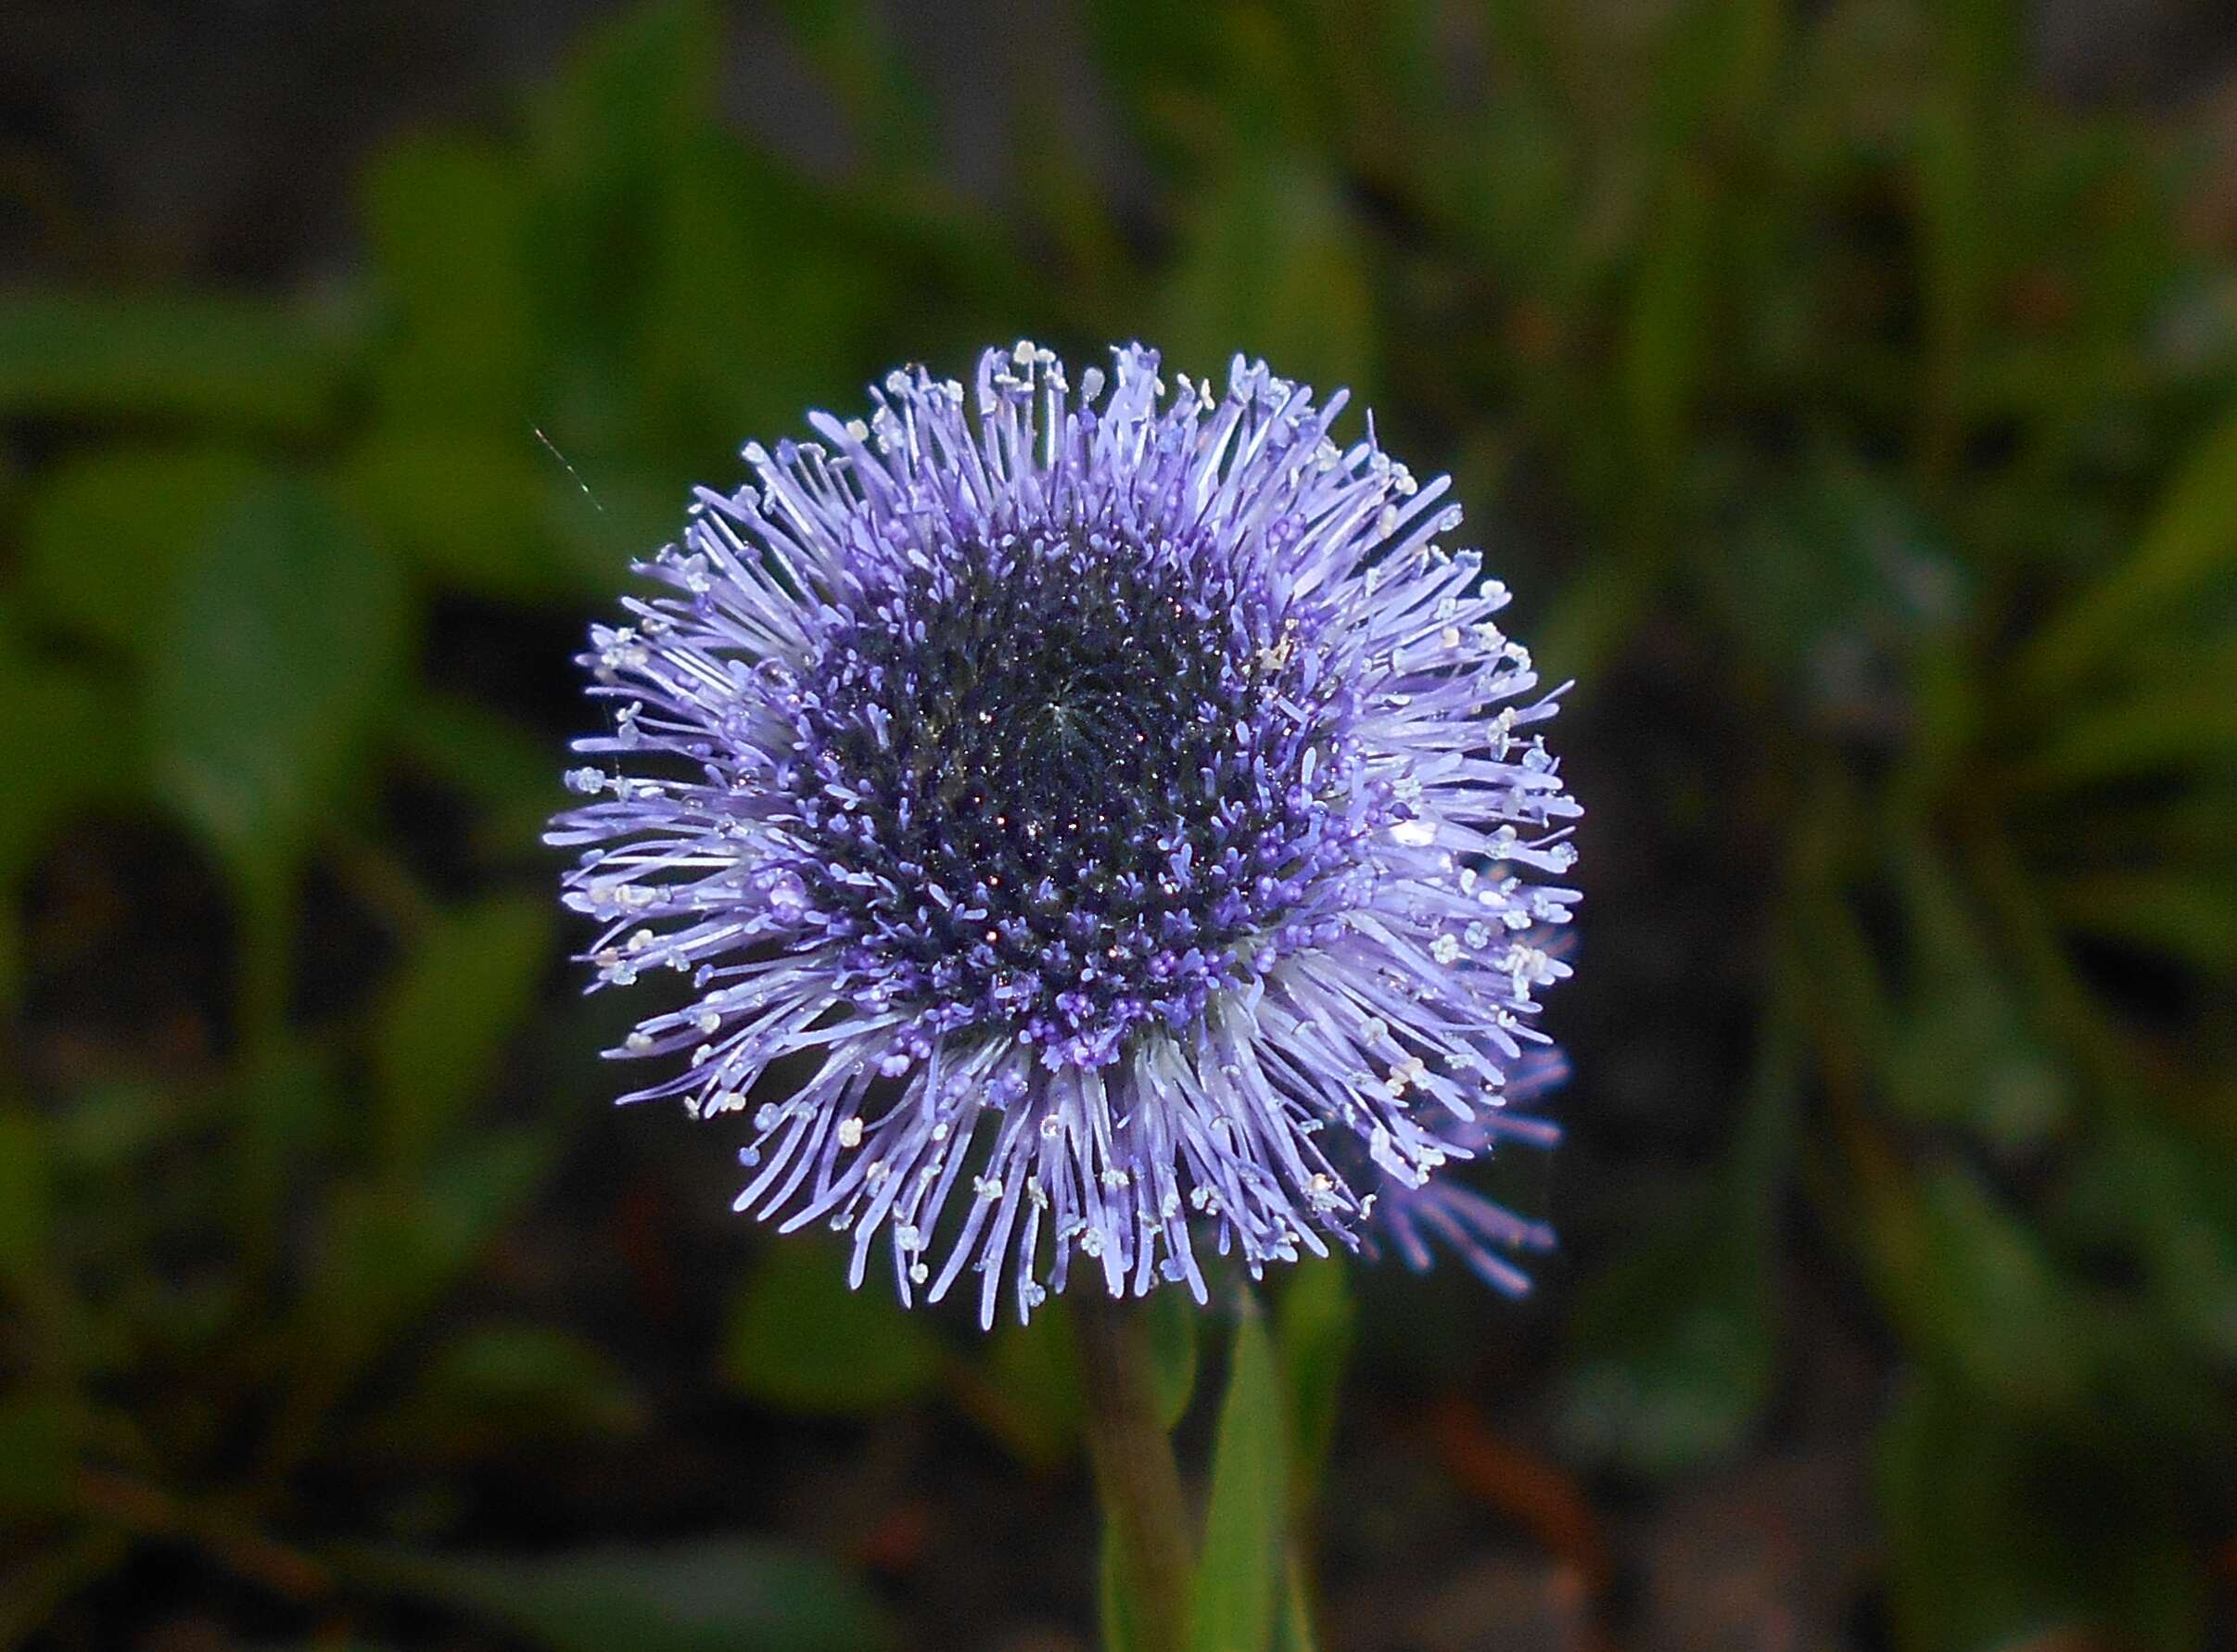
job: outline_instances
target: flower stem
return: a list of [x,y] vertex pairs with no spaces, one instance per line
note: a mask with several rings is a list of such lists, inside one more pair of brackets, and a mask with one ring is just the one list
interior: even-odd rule
[[1184,1639],[1191,1559],[1183,1498],[1170,1439],[1160,1417],[1152,1374],[1149,1328],[1138,1302],[1108,1298],[1091,1288],[1075,1293],[1071,1303],[1087,1404],[1086,1429],[1102,1510],[1118,1556],[1131,1635],[1127,1652],[1179,1652]]

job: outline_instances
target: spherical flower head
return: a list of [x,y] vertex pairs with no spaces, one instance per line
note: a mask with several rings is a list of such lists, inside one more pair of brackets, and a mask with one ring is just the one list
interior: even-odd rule
[[1572,802],[1536,729],[1555,713],[1524,651],[1493,620],[1508,598],[1474,553],[1443,548],[1460,515],[1366,438],[1342,445],[1330,433],[1341,405],[1237,357],[1222,396],[1133,346],[1073,383],[1053,354],[1025,344],[983,356],[972,391],[917,368],[887,376],[866,421],[810,415],[822,441],[744,450],[756,480],[729,497],[702,490],[682,540],[638,570],[660,587],[582,656],[614,718],[568,782],[589,800],[558,819],[549,841],[582,849],[565,898],[604,926],[587,957],[603,986],[664,968],[689,979],[687,1001],[643,1019],[616,1055],[659,1061],[666,1075],[628,1099],[682,1096],[696,1114],[750,1113],[742,1212],[850,1233],[854,1285],[882,1247],[903,1300],[939,1299],[970,1269],[988,1324],[1006,1283],[1023,1317],[1080,1266],[1115,1295],[1180,1281],[1203,1301],[1205,1244],[1249,1268],[1385,1239],[1417,1264],[1435,1238],[1506,1290],[1525,1282],[1501,1252],[1544,1248],[1550,1236],[1449,1180],[1450,1163],[1553,1133],[1526,1105],[1557,1064],[1535,1023],[1540,989],[1570,972],[1552,937],[1570,918]]

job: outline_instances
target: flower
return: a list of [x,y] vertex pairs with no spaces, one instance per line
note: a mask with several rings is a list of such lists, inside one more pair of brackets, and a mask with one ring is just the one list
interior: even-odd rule
[[888,375],[867,422],[810,415],[822,441],[744,450],[757,484],[698,497],[682,540],[638,569],[661,587],[582,656],[614,718],[568,782],[589,800],[558,818],[548,841],[582,849],[565,899],[604,925],[587,958],[603,987],[664,966],[690,978],[688,1002],[644,1018],[616,1054],[675,1063],[633,1099],[682,1096],[698,1115],[752,1110],[742,1212],[851,1233],[854,1286],[882,1241],[904,1303],[976,1271],[983,1324],[1008,1280],[1022,1318],[1081,1265],[1118,1295],[1180,1281],[1204,1301],[1203,1244],[1249,1267],[1387,1240],[1412,1261],[1440,1238],[1505,1290],[1525,1281],[1494,1250],[1542,1248],[1549,1236],[1435,1173],[1510,1139],[1550,1141],[1552,1126],[1515,1106],[1556,1070],[1535,1018],[1538,990],[1570,972],[1549,938],[1570,916],[1569,822],[1579,811],[1536,731],[1557,705],[1493,616],[1508,600],[1473,552],[1440,548],[1460,515],[1376,444],[1330,438],[1341,405],[1237,357],[1223,396],[1130,346],[1073,385],[1053,354],[1026,344],[981,358],[972,394],[918,367]]
[[[1418,1272],[1432,1264],[1432,1239],[1451,1248],[1481,1279],[1506,1293],[1519,1296],[1529,1290],[1529,1277],[1502,1252],[1551,1251],[1556,1238],[1547,1224],[1524,1219],[1447,1175],[1418,1181],[1383,1170],[1378,1197],[1375,1228],[1393,1245],[1408,1266]],[[1488,1153],[1504,1136],[1550,1149],[1558,1139],[1558,1129],[1549,1121],[1522,1112],[1508,1114],[1496,1110],[1526,1104],[1567,1077],[1567,1062],[1558,1051],[1542,1047],[1525,1053],[1494,1096],[1488,1098],[1492,1112],[1442,1131],[1447,1153]],[[1372,1236],[1364,1244],[1371,1252],[1376,1247]]]

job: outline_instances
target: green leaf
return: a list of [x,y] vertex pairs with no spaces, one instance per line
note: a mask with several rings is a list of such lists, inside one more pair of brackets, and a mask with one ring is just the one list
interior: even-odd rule
[[1276,1335],[1284,1378],[1285,1410],[1290,1424],[1290,1502],[1300,1511],[1309,1508],[1316,1498],[1334,1434],[1345,1367],[1356,1331],[1356,1308],[1350,1290],[1347,1266],[1341,1255],[1302,1262],[1290,1270],[1277,1308]]
[[314,818],[350,776],[363,733],[395,687],[402,661],[403,591],[393,565],[322,491],[300,482],[273,481],[246,493],[188,557],[175,605],[150,666],[149,717],[156,778],[181,811],[242,868],[266,869],[299,849]]
[[985,1340],[974,1356],[951,1362],[947,1368],[950,1398],[1027,1464],[1042,1471],[1055,1468],[1070,1457],[1079,1440],[1085,1406],[1068,1304],[1059,1296],[1047,1303],[1029,1324],[1004,1323]]
[[136,1548],[133,1536],[108,1525],[84,1528],[44,1547],[19,1544],[5,1596],[0,1598],[0,1645],[21,1646],[50,1626],[51,1616],[88,1584],[118,1569]]
[[[1036,1311],[1030,1325],[1006,1324],[986,1340],[978,1357],[952,1360],[946,1366],[951,1397],[1028,1463],[1042,1469],[1059,1465],[1078,1442],[1085,1404],[1071,1304],[1060,1295]],[[1143,1304],[1150,1345],[1150,1373],[1160,1423],[1170,1430],[1189,1407],[1197,1368],[1198,1309],[1184,1292],[1158,1292]]]
[[841,100],[856,130],[886,168],[908,173],[927,171],[938,140],[926,117],[932,102],[913,75],[883,10],[866,0],[783,0],[782,12],[794,37]]
[[2237,875],[2156,870],[2124,872],[2104,872],[2059,879],[2048,886],[2049,898],[2059,917],[2074,931],[2161,952],[2210,973],[2237,972]]
[[1177,1290],[1154,1292],[1144,1309],[1148,1323],[1150,1369],[1160,1423],[1169,1433],[1188,1410],[1197,1372],[1199,1309],[1192,1299]]
[[2050,739],[2018,770],[2020,783],[2041,790],[2064,790],[2159,774],[2204,771],[2225,775],[2237,771],[2237,657],[2182,664],[2173,683],[2149,686],[2083,707],[2060,719]]
[[1290,1449],[1274,1349],[1263,1318],[1253,1304],[1247,1304],[1238,1323],[1213,1458],[1202,1551],[1192,1605],[1188,1643],[1191,1652],[1266,1652],[1273,1640],[1286,1546],[1286,1471]]
[[[267,1265],[277,1260],[289,1201],[300,1180],[305,1161],[316,1151],[334,1124],[349,1112],[323,1053],[306,1045],[283,1043],[248,1065],[225,1100],[237,1132],[227,1191],[235,1213],[237,1226],[252,1264]],[[152,1098],[159,1110],[151,1124],[175,1125],[176,1104],[160,1096]]]
[[0,605],[0,647],[6,648],[13,667],[0,679],[0,770],[8,780],[0,789],[0,872],[13,868],[55,819],[90,797],[113,789],[129,775],[138,756],[131,722],[105,675],[43,652],[8,608]]
[[2176,615],[2181,603],[2226,582],[2237,565],[2237,418],[2231,419],[2198,446],[2170,487],[2135,554],[2122,559],[2090,588],[2070,600],[2027,647],[2018,675],[2036,693],[2052,693],[2078,683],[2091,667],[2137,640],[2154,620]]
[[1371,396],[1377,365],[1374,290],[1360,233],[1339,189],[1322,171],[1303,159],[1274,158],[1245,164],[1202,203],[1175,265],[1165,303],[1166,369],[1222,382],[1234,352],[1265,357],[1277,372],[1328,388],[1347,385],[1362,397]]
[[1276,1652],[1316,1652],[1317,1642],[1312,1624],[1311,1590],[1304,1564],[1293,1547],[1284,1570],[1284,1588],[1275,1642]]
[[1118,1541],[1114,1522],[1102,1520],[1098,1577],[1099,1643],[1102,1652],[1136,1652],[1138,1638],[1132,1608],[1133,1593],[1125,1582],[1125,1553]]
[[345,1188],[335,1200],[332,1238],[314,1280],[309,1312],[314,1338],[339,1340],[348,1357],[379,1348],[460,1278],[518,1211],[551,1159],[550,1142],[539,1132],[515,1128],[488,1130],[436,1158],[419,1185],[362,1184]]
[[403,1451],[439,1457],[471,1455],[496,1446],[565,1442],[628,1433],[642,1422],[642,1411],[626,1379],[603,1353],[568,1330],[527,1321],[477,1325],[447,1341],[437,1353],[382,1434]]
[[[926,308],[933,294],[909,277],[918,263],[898,234],[870,236],[828,197],[808,190],[761,157],[740,151],[724,134],[709,134],[684,145],[663,167],[644,205],[655,254],[642,270],[629,370],[663,426],[693,441],[718,442],[726,455],[740,430],[792,427],[805,407],[825,399],[879,353],[874,332],[893,304]],[[671,470],[671,489],[687,478]]]
[[1934,1166],[1876,1212],[1877,1263],[1882,1294],[1909,1344],[1948,1371],[2022,1414],[2047,1415],[2072,1410],[2086,1393],[2093,1367],[2096,1334],[2085,1303],[2059,1278],[2036,1233],[1966,1171],[1951,1163]]
[[24,292],[0,297],[0,414],[162,419],[200,426],[304,431],[326,418],[343,381],[352,342],[332,320],[291,311],[267,299],[187,293],[128,297]]
[[500,896],[447,914],[422,941],[384,998],[376,1031],[374,1057],[381,1104],[380,1125],[384,1161],[400,1172],[419,1164],[439,1150],[489,1080],[497,1056],[527,1011],[548,959],[553,929],[548,903],[527,896]]
[[[538,105],[537,149],[549,184],[530,220],[530,257],[536,269],[540,351],[550,360],[552,408],[537,416],[571,455],[610,457],[630,444],[670,442],[669,462],[693,460],[672,451],[675,431],[647,429],[645,348],[648,331],[667,318],[651,296],[677,254],[665,239],[680,160],[712,133],[721,28],[712,7],[696,0],[664,0],[629,9],[586,35],[567,71]],[[756,224],[701,226],[697,235],[753,236]],[[733,319],[752,324],[757,309],[743,304]],[[731,273],[705,271],[705,283],[720,285]],[[616,260],[607,248],[630,247],[631,257]],[[712,335],[701,342],[714,348],[728,341]]]
[[0,1112],[0,1285],[25,1294],[38,1294],[38,1281],[46,1269],[54,1211],[48,1127],[36,1113],[11,1106]]
[[1958,88],[1941,87],[1921,99],[1911,142],[1919,198],[1920,271],[1926,325],[1922,367],[1926,395],[1926,447],[1935,463],[1945,463],[1962,428],[1966,375],[1976,364],[1979,342],[1993,289],[1998,254],[2009,229],[2008,196],[1990,184],[1995,162],[1982,113]]
[[533,841],[565,795],[550,745],[510,718],[468,699],[422,690],[399,707],[389,735],[409,761],[463,794],[485,813],[472,832],[473,840],[484,852],[510,858],[522,844]]
[[1750,1112],[1722,1171],[1690,1201],[1678,1220],[1588,1286],[1572,1318],[1570,1374],[1564,1386],[1560,1425],[1571,1447],[1583,1456],[1653,1476],[1678,1472],[1731,1451],[1745,1439],[1771,1396],[1778,1373],[1780,1315],[1774,1260],[1776,1216],[1791,1145],[1791,1122],[1799,1058],[1798,1038],[1790,1013],[1783,1010],[1766,1023]]
[[235,449],[209,446],[132,446],[102,449],[63,460],[43,475],[27,510],[23,531],[21,569],[25,593],[49,619],[84,637],[141,654],[160,636],[177,598],[179,563],[259,475],[255,462]]
[[399,1590],[461,1608],[550,1652],[867,1652],[893,1641],[885,1615],[858,1582],[829,1562],[780,1544],[746,1537],[721,1537],[657,1547],[606,1547],[539,1557],[418,1556],[384,1553],[354,1556],[354,1569]]
[[329,1200],[325,1232],[288,1333],[294,1365],[283,1404],[262,1450],[262,1471],[277,1483],[317,1447],[330,1414],[360,1376],[477,1262],[531,1192],[551,1162],[553,1144],[543,1133],[521,1128],[488,1128],[440,1156],[415,1185],[389,1177],[345,1183]]
[[1735,127],[1757,116],[1782,60],[1787,31],[1786,10],[1774,0],[1710,0],[1671,12],[1656,63],[1654,138],[1664,150],[1683,152],[1702,143],[1712,126]]
[[336,485],[353,511],[440,585],[502,601],[538,602],[592,588],[591,571],[554,524],[556,517],[576,508],[577,487],[540,445],[525,415],[493,420],[491,429],[383,431],[369,438],[344,459]]
[[1902,1652],[1980,1652],[1980,1648],[2052,1643],[2062,1632],[2095,1632],[2126,1647],[2178,1649],[2198,1646],[2205,1614],[2199,1573],[2189,1556],[2163,1465],[2134,1461],[2088,1433],[2031,1433],[1968,1390],[1914,1375],[1882,1430],[1875,1467],[1881,1528],[1887,1542],[1896,1643]]
[[1714,218],[1709,183],[1701,168],[1681,163],[1671,169],[1660,213],[1646,240],[1626,316],[1623,390],[1646,486],[1659,492],[1675,481],[1689,413],[1696,398],[1709,337],[1707,308],[1710,296],[1711,244]]
[[2075,1199],[2096,1238],[2125,1239],[2141,1263],[2146,1294],[2164,1319],[2224,1368],[2237,1369],[2237,1176],[2224,1143],[2179,1132],[2154,1120],[2123,1117],[2104,1133],[2089,1159],[2078,1169]]
[[944,1351],[936,1334],[875,1286],[851,1291],[845,1286],[844,1259],[824,1247],[792,1239],[768,1245],[731,1303],[723,1345],[723,1373],[733,1386],[756,1401],[795,1412],[844,1415],[871,1413],[919,1401],[933,1391],[940,1378]]
[[0,646],[8,649],[13,667],[0,677],[0,1004],[12,1000],[18,985],[19,882],[51,833],[78,807],[125,793],[139,763],[137,731],[124,713],[113,685],[100,673],[44,656],[16,630],[10,615],[0,611]]
[[95,1084],[71,1097],[64,1108],[51,1115],[52,1151],[55,1163],[68,1175],[100,1175],[122,1171],[159,1148],[194,1137],[208,1128],[208,1113],[181,1096],[145,1082],[122,1081]]
[[1180,172],[1224,133],[1226,122],[1252,121],[1268,98],[1243,68],[1246,56],[1236,19],[1218,8],[1188,4],[1188,0],[1089,0],[1084,13],[1098,64],[1120,95],[1121,107],[1164,172]]
[[722,48],[721,27],[714,9],[702,0],[654,0],[625,11],[586,34],[544,108],[540,136],[552,158],[568,167],[655,165],[666,160],[686,135],[705,130],[714,121]]
[[52,1513],[68,1504],[74,1449],[68,1411],[59,1400],[21,1394],[0,1400],[0,1519],[18,1519]]
[[1970,1123],[1989,1139],[2010,1148],[2040,1143],[2071,1114],[2075,1101],[2071,1081],[2027,1020],[2020,995],[1967,909],[1961,891],[1936,852],[1921,840],[1898,845],[1896,871],[1908,926],[1909,961],[1903,1004],[1881,1052],[1891,1099],[1912,1118],[1928,1123]]
[[531,326],[536,312],[527,231],[534,181],[518,160],[486,145],[456,136],[413,134],[380,157],[365,181],[365,209],[379,283],[392,309],[395,331],[376,359],[377,378],[390,414],[422,426],[463,426],[527,433]]
[[[1968,592],[1962,571],[1937,527],[1894,475],[1863,466],[1844,452],[1815,453],[1775,490],[1751,502],[1747,518],[1705,571],[1747,647],[1798,694],[1853,715],[1875,709],[1855,702],[1874,693],[1890,698],[1903,688],[1896,669],[1922,641],[1945,634],[1963,613]],[[1827,668],[1833,661],[1850,662],[1838,674]]]
[[1572,1371],[1564,1387],[1559,1426],[1570,1447],[1589,1458],[1655,1477],[1683,1471],[1734,1450],[1747,1436],[1770,1396],[1777,1367],[1776,1316],[1767,1236],[1760,1225],[1724,1210],[1712,1192],[1672,1229],[1642,1245],[1586,1290],[1574,1319]]
[[[607,460],[563,444],[559,456],[546,454],[556,476],[545,515],[555,547],[556,565],[566,571],[568,590],[608,591],[626,577],[630,561],[676,536],[688,473],[673,459]],[[718,417],[732,428],[769,427],[769,422],[733,422],[726,413],[703,413],[706,423]],[[731,391],[726,401],[744,392]]]

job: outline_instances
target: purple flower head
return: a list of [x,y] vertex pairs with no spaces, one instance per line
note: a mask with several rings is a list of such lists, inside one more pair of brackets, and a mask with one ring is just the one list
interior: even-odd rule
[[1237,358],[1224,397],[1130,347],[1073,385],[1053,355],[1026,344],[982,357],[972,390],[916,369],[889,375],[867,422],[810,415],[823,441],[744,449],[757,481],[727,497],[702,490],[682,540],[639,569],[664,589],[593,636],[585,662],[615,717],[568,782],[589,799],[558,820],[549,841],[582,848],[566,900],[604,925],[589,957],[602,986],[665,967],[689,978],[688,1002],[643,1020],[616,1055],[663,1059],[669,1074],[629,1099],[683,1095],[696,1114],[751,1110],[741,1211],[851,1233],[853,1284],[883,1247],[903,1300],[942,1297],[969,1268],[987,1323],[1007,1280],[1022,1317],[1082,1266],[1119,1295],[1179,1281],[1205,1299],[1201,1246],[1237,1252],[1248,1268],[1385,1239],[1417,1263],[1434,1238],[1506,1290],[1525,1282],[1498,1251],[1542,1248],[1549,1236],[1435,1173],[1509,1139],[1552,1139],[1525,1105],[1559,1065],[1534,1023],[1539,989],[1570,972],[1549,937],[1570,916],[1572,802],[1535,728],[1555,714],[1524,651],[1493,623],[1507,596],[1472,552],[1441,548],[1460,515],[1367,438],[1341,446],[1329,434],[1341,405]]

